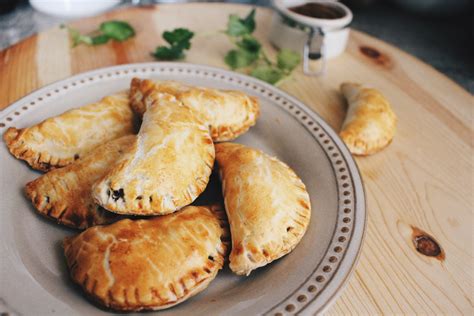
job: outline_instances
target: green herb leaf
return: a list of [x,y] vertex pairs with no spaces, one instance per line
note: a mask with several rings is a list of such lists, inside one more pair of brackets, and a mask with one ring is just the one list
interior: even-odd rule
[[119,41],[123,41],[135,35],[135,31],[127,22],[114,20],[115,21],[111,21],[103,22],[100,26],[100,31],[105,35],[115,40]]
[[88,36],[84,35],[80,35],[76,37],[76,38],[73,42],[73,46],[76,46],[80,44],[80,43],[84,43],[88,45],[91,45],[92,43],[92,38]]
[[63,25],[59,26],[62,28],[67,28],[70,34],[73,44],[72,46],[74,47],[82,43],[89,45],[99,45],[107,43],[111,39],[119,41],[123,41],[136,34],[133,29],[128,23],[121,21],[108,21],[104,22],[100,25],[100,30],[96,30],[89,35],[83,35],[77,30],[73,28]]
[[233,14],[229,16],[227,28],[226,33],[231,36],[237,37],[252,33],[255,29],[256,24],[255,23],[255,9],[254,9],[242,20],[238,15]]
[[228,52],[224,58],[225,63],[232,69],[246,68],[244,72],[250,72],[250,75],[254,77],[272,84],[280,83],[285,78],[291,75],[291,71],[300,63],[300,54],[289,50],[283,50],[278,53],[276,62],[268,57],[260,42],[256,38],[251,35],[256,28],[255,19],[255,9],[254,9],[243,19],[237,15],[233,14],[229,16],[226,33],[230,36],[232,41],[236,47]]
[[255,18],[256,9],[252,9],[251,11],[242,22],[248,29],[250,34],[251,33],[255,30],[256,25]]
[[226,33],[231,36],[240,36],[244,34],[248,34],[249,32],[246,26],[241,23],[241,19],[236,15],[230,15],[229,18]]
[[71,37],[72,41],[73,42],[72,47],[74,47],[80,44],[80,43],[84,43],[90,45],[92,44],[92,38],[88,36],[84,35],[81,35],[79,31],[73,28],[69,28],[68,26],[68,30]]
[[254,77],[264,81],[271,84],[275,84],[276,83],[285,77],[285,75],[281,69],[270,66],[264,65],[266,66],[259,66],[252,70],[250,74]]
[[170,46],[159,46],[152,54],[156,59],[161,60],[175,60],[184,58],[184,50],[191,48],[191,44],[190,40],[194,37],[194,33],[187,29],[183,28],[178,28],[171,31],[165,31],[162,36],[169,45]]
[[91,38],[91,44],[94,45],[99,45],[107,43],[109,41],[110,37],[106,35],[102,34],[95,36]]
[[237,46],[243,50],[245,50],[251,53],[253,53],[257,54],[260,52],[261,46],[257,39],[250,35],[245,35],[241,40],[236,43]]
[[184,48],[185,49],[189,49],[190,47],[190,40],[194,37],[194,33],[189,30],[185,28],[178,28],[171,31],[165,31],[163,34],[163,38],[171,45],[178,45]]
[[232,50],[228,52],[224,59],[225,63],[230,67],[233,69],[236,69],[246,67],[250,65],[258,59],[258,54],[248,52],[248,51],[240,49],[236,49],[238,50]]
[[301,58],[300,54],[294,51],[286,49],[283,49],[278,53],[277,58],[277,62],[278,68],[291,72],[300,62]]
[[184,55],[182,49],[180,49],[175,46],[168,47],[166,46],[160,46],[156,48],[156,50],[152,54],[156,59],[161,60],[168,60],[166,61],[176,60],[184,58]]

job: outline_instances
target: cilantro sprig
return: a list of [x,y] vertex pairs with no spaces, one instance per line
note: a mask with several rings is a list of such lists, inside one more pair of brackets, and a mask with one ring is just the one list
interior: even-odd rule
[[171,31],[165,31],[162,36],[164,40],[168,43],[168,45],[158,46],[152,54],[156,59],[161,60],[174,60],[183,59],[185,56],[184,51],[191,49],[191,40],[195,34],[189,30],[185,28],[178,28]]
[[231,36],[237,37],[252,33],[255,29],[256,25],[255,20],[255,8],[242,20],[238,15],[234,14],[230,14],[228,21],[226,33]]
[[243,69],[252,76],[272,84],[278,84],[290,75],[294,68],[299,64],[301,59],[300,54],[290,50],[282,50],[278,52],[276,62],[273,62],[264,51],[261,44],[252,34],[255,30],[256,26],[255,19],[255,8],[244,18],[234,14],[230,15],[228,20],[226,33],[229,37],[236,47],[228,52],[224,58],[225,63],[233,70],[239,69]]
[[101,23],[98,30],[86,35],[82,34],[76,29],[66,26],[61,27],[67,27],[72,40],[72,46],[74,47],[80,44],[93,45],[99,45],[104,44],[111,40],[122,42],[135,35],[135,31],[132,26],[128,23],[124,21],[114,20]]

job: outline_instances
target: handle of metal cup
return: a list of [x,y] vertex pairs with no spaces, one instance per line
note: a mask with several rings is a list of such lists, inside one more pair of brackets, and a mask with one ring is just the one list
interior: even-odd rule
[[[309,33],[308,38],[305,44],[303,52],[303,70],[306,75],[314,76],[318,76],[323,75],[326,71],[326,58],[324,54],[324,31],[320,28],[311,28]],[[309,60],[321,59],[321,65],[318,69],[314,71],[310,69],[309,64]]]

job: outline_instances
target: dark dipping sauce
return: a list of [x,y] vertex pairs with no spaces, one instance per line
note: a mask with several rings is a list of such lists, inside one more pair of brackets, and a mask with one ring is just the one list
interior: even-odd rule
[[345,12],[341,9],[333,5],[324,3],[318,3],[311,2],[301,5],[288,8],[291,11],[304,16],[321,19],[337,19],[341,18],[345,16]]

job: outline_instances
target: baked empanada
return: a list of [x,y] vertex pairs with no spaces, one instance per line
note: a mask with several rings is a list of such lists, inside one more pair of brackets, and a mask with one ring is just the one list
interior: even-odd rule
[[124,152],[128,151],[130,147],[135,139],[135,135],[129,135],[109,142],[100,146],[86,155],[66,167],[53,170],[28,183],[25,188],[26,194],[40,214],[54,220],[58,223],[71,227],[81,229],[101,224],[109,223],[118,219],[119,215],[107,211],[95,204],[92,198],[91,191],[93,183],[100,178],[110,169],[110,165],[122,156]]
[[134,114],[129,104],[128,92],[122,92],[117,94],[105,97],[101,101],[68,111],[58,116],[50,118],[36,125],[27,128],[19,129],[13,127],[8,129],[3,136],[10,151],[16,158],[24,160],[34,169],[45,171],[56,168],[65,166],[71,163],[99,145],[113,139],[134,133]]
[[159,310],[173,306],[204,290],[223,266],[227,245],[228,232],[226,227],[225,214],[216,208],[188,206],[182,210],[170,215],[138,220],[124,219],[108,226],[96,226],[88,229],[77,236],[66,238],[63,244],[68,267],[73,281],[80,285],[88,296],[105,306],[120,311]]
[[93,196],[96,202],[108,210],[121,214],[140,215],[161,215],[173,212],[189,204],[205,189],[212,171],[214,159],[214,146],[207,126],[201,122],[191,109],[184,105],[173,96],[168,94],[157,94],[154,102],[150,104],[143,117],[141,128],[131,149],[95,186],[93,190]]
[[362,85],[354,83],[342,83],[341,90],[348,103],[348,110],[341,130],[340,135],[352,154],[359,155],[368,155],[376,153],[387,146],[393,139],[396,129],[397,118],[386,98],[378,91],[374,89],[363,87]]
[[253,270],[263,266],[289,253],[299,242],[306,231],[310,220],[311,213],[309,196],[304,185],[300,179],[288,166],[277,159],[269,156],[258,150],[232,143],[221,143],[216,145],[216,158],[221,178],[226,211],[228,216],[232,241],[232,248],[230,256],[230,269],[238,275],[248,275]]
[[204,122],[210,126],[212,139],[216,142],[233,140],[248,130],[251,126],[255,125],[257,119],[259,115],[259,106],[258,101],[255,97],[251,97],[239,91],[214,89],[188,86],[174,81],[152,81],[146,79],[142,80],[135,78],[131,81],[130,95],[130,99],[132,107],[138,114],[143,114],[148,104],[154,101],[150,96],[156,92],[168,93],[175,96],[187,106],[193,109],[201,115]]

